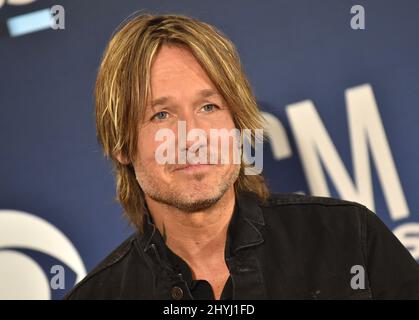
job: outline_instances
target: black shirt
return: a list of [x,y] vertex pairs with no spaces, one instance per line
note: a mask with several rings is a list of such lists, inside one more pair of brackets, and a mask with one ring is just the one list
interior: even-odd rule
[[[166,251],[167,257],[175,271],[184,278],[192,295],[193,299],[200,300],[214,300],[215,298],[212,288],[208,281],[201,279],[193,280],[191,270],[187,263],[180,257],[173,252],[170,248],[166,246]],[[238,214],[238,207],[236,203],[232,217],[232,222],[227,233],[227,240],[225,248],[225,257],[231,257],[231,242],[234,237],[235,229],[231,227],[235,225]],[[232,300],[233,296],[232,279],[230,275],[226,282],[219,300]],[[152,221],[151,215],[149,218]]]
[[[215,299],[213,291],[208,281],[204,280],[192,280],[192,273],[187,263],[173,252],[170,248],[167,248],[167,254],[170,261],[175,272],[179,274],[185,280],[187,284],[193,299],[198,300],[213,300]],[[230,276],[225,285],[220,298],[222,300],[232,300],[232,280]]]

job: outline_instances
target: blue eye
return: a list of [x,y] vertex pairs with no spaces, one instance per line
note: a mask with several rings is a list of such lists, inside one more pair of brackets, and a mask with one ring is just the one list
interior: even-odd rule
[[159,120],[163,120],[167,118],[168,114],[167,112],[163,111],[157,113],[151,118],[154,119]]
[[210,112],[214,110],[217,107],[213,104],[208,104],[204,106],[203,105],[202,110],[204,110],[206,112]]

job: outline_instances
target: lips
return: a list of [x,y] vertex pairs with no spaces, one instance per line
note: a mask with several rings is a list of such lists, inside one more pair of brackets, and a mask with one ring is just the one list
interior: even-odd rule
[[182,165],[176,165],[173,170],[174,171],[191,171],[199,169],[201,169],[211,166],[207,164],[184,164]]

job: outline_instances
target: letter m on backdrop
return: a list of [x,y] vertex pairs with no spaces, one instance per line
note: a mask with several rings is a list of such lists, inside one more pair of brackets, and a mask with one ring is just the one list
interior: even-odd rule
[[303,167],[311,194],[319,196],[331,196],[325,175],[326,171],[341,198],[362,203],[374,212],[375,210],[371,171],[369,157],[369,151],[377,172],[379,181],[384,194],[391,218],[397,220],[409,217],[409,209],[402,188],[394,161],[372,89],[368,83],[345,91],[345,95],[353,170],[354,176],[352,180],[329,135],[312,101],[307,100],[287,106],[286,112],[296,141]]

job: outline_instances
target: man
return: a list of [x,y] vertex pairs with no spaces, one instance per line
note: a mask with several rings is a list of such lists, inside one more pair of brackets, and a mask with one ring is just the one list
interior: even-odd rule
[[[182,152],[211,154],[220,148],[204,148],[205,138],[197,148],[194,139],[182,142],[179,137],[174,141],[176,154],[174,163],[161,163],[157,158],[162,144],[161,133],[167,130],[178,135],[183,122],[188,133],[195,129],[203,130],[208,138],[212,130],[255,129],[262,128],[262,118],[233,44],[215,28],[204,23],[184,16],[172,15],[157,16],[139,15],[127,20],[113,36],[105,52],[99,71],[95,90],[97,133],[105,154],[113,160],[116,174],[118,199],[137,232],[112,253],[67,295],[68,299],[295,299],[353,298],[419,298],[419,272],[417,264],[408,252],[376,216],[362,205],[334,199],[295,195],[274,195],[269,193],[261,175],[246,174],[245,163],[223,162],[180,162]],[[229,143],[228,156],[234,152],[234,143]]]

